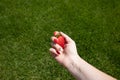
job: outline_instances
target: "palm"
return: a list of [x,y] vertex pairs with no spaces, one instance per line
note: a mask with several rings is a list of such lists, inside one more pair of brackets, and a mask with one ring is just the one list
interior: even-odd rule
[[[73,53],[76,53],[74,48],[77,48],[75,47],[71,47],[76,45],[75,44],[68,44],[70,45],[65,45],[67,46],[62,53],[61,51],[60,54],[54,58],[59,62],[59,63],[65,65],[67,62],[68,64],[70,60],[68,60],[72,57],[74,56],[72,55],[76,55]],[[74,50],[74,51],[73,52],[73,50]]]

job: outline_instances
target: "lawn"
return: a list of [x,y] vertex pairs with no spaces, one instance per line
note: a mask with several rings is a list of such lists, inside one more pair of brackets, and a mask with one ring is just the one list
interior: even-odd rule
[[0,0],[0,80],[75,80],[67,70],[60,65],[53,59],[49,53],[50,43],[50,38],[55,30],[62,31],[70,36],[76,43],[79,55],[88,62],[97,68],[112,76],[118,78],[116,79],[120,79],[120,0]]

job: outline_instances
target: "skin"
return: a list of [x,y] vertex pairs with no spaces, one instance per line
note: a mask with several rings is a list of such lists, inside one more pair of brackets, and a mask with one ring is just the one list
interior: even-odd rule
[[59,33],[65,38],[65,39],[67,43],[66,42],[64,50],[61,46],[60,46],[57,44],[53,43],[54,39],[56,39],[56,37],[52,36],[54,37],[51,37],[52,42],[51,44],[52,48],[49,49],[51,50],[49,50],[51,54],[56,60],[56,61],[64,66],[77,80],[116,80],[116,79],[109,75],[99,70],[88,63],[79,56],[77,50],[75,42],[68,36],[62,32]]

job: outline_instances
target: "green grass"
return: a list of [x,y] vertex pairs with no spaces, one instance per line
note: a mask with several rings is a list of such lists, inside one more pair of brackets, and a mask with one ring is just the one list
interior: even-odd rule
[[49,53],[50,43],[50,38],[55,30],[62,31],[69,35],[77,44],[78,52],[80,56],[88,62],[96,67],[101,70],[117,78],[118,79],[120,79],[120,23],[120,0],[92,0],[94,1],[88,0],[0,0],[0,80],[71,80],[69,79],[74,80],[74,79],[68,71],[61,66],[53,59]]

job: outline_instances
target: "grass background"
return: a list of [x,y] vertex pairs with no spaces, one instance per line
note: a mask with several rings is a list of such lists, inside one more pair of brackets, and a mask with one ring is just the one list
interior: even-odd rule
[[120,79],[120,23],[120,0],[64,0],[0,0],[0,80],[56,80],[74,80],[74,79],[69,72],[58,64],[50,55],[48,49],[49,51],[50,45],[50,38],[55,30],[62,31],[69,35],[76,42],[78,50],[79,53],[82,58],[99,69],[117,78],[118,79]]

